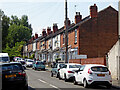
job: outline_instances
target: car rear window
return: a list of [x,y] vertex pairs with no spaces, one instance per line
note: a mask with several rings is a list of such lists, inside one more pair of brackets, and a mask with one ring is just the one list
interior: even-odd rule
[[92,67],[91,70],[97,72],[105,72],[109,71],[107,67],[101,67],[97,66],[99,67]]
[[38,62],[35,64],[45,64],[42,62]]
[[28,62],[34,62],[32,60],[28,60]]
[[78,68],[78,66],[76,65],[69,65],[69,68]]
[[61,68],[66,64],[60,64],[59,67]]
[[14,71],[23,70],[22,66],[19,64],[12,64],[8,65],[3,65],[2,67],[2,71]]

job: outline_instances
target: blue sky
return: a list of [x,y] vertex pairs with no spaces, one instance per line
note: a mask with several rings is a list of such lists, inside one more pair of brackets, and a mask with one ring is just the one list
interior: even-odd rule
[[[31,0],[16,0],[18,1],[12,0],[1,0],[0,3],[0,9],[2,9],[6,15],[10,17],[11,15],[15,15],[19,17],[19,18],[23,15],[27,15],[29,17],[29,21],[32,25],[33,30],[33,34],[36,33],[38,33],[40,35],[42,31],[42,29],[46,29],[49,26],[52,30],[53,23],[58,23],[58,28],[61,28],[64,24],[65,13],[64,8],[64,0],[46,0],[35,0],[37,1]],[[73,22],[74,22],[75,11],[80,12],[83,18],[89,15],[90,14],[89,7],[95,3],[98,7],[98,11],[99,11],[109,6],[110,5],[116,9],[117,11],[118,9],[118,0],[114,1],[116,0],[88,0],[90,1],[86,0],[68,0],[68,16],[72,23]],[[76,4],[76,9],[75,7]]]

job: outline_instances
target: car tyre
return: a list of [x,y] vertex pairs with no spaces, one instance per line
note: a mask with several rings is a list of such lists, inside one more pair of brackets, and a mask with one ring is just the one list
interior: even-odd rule
[[59,75],[57,73],[56,78],[59,78]]
[[83,87],[86,88],[88,88],[88,84],[85,78],[83,82]]
[[64,81],[67,82],[66,73],[64,76]]
[[27,85],[25,86],[24,86],[23,90],[28,90],[28,85]]
[[51,77],[53,77],[53,73],[51,71]]
[[108,90],[109,89],[111,88],[111,85],[108,85],[106,86]]
[[61,80],[60,73],[58,73],[59,80]]
[[77,85],[78,83],[77,84],[76,80],[74,76],[73,81],[74,85]]

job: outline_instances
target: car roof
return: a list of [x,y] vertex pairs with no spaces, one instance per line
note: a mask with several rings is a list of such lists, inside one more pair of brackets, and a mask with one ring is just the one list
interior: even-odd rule
[[96,66],[100,66],[107,67],[105,65],[97,64],[85,64],[85,66],[90,66],[88,67]]
[[12,64],[20,64],[20,62],[11,62],[7,63],[0,63],[0,65]]
[[82,64],[74,63],[66,63],[66,65],[80,65]]

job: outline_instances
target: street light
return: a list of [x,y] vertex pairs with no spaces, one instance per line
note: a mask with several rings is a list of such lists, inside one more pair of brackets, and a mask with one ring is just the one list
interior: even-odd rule
[[1,19],[4,14],[4,13],[0,8],[0,54],[2,51],[2,20]]

